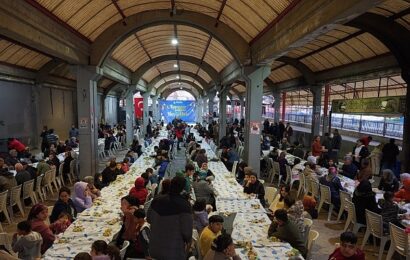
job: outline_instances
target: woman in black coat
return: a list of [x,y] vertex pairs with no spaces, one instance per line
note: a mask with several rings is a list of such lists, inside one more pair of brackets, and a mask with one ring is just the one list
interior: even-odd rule
[[61,187],[59,193],[59,198],[56,202],[54,206],[53,210],[50,216],[50,223],[54,223],[58,218],[61,213],[64,212],[68,213],[71,217],[71,221],[75,220],[76,216],[77,216],[77,212],[73,203],[73,202],[70,197],[71,195],[70,189],[66,187]]
[[352,201],[355,205],[356,217],[357,222],[361,224],[366,224],[366,219],[365,215],[366,209],[379,214],[380,213],[380,209],[378,207],[376,200],[375,194],[372,190],[372,186],[368,180],[362,180],[358,186],[356,188],[353,195]]
[[389,191],[394,193],[398,191],[399,189],[399,182],[395,176],[392,170],[388,169],[386,169],[382,171],[382,177],[379,184],[378,189],[386,192]]

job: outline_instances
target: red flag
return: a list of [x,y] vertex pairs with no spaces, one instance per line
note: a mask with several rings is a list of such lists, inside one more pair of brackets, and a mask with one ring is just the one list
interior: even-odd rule
[[135,116],[136,118],[141,119],[143,116],[143,97],[136,97],[138,98],[134,98],[134,102]]

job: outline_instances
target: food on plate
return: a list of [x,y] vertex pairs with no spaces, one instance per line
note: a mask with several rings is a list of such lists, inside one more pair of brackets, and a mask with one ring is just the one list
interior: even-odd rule
[[81,225],[76,225],[78,226],[74,226],[73,231],[74,232],[80,232],[84,231],[84,227]]
[[264,223],[267,221],[263,218],[261,219],[255,219],[251,220],[251,223],[257,224],[260,223]]
[[236,241],[235,245],[238,247],[245,248],[247,243],[247,241]]
[[271,240],[269,241],[276,242],[281,242],[281,240],[276,237],[273,236],[269,238]]
[[112,225],[117,224],[115,223],[119,222],[119,219],[118,218],[114,218],[114,219],[107,221],[107,224]]
[[117,195],[117,196],[122,197],[124,194],[121,190]]
[[104,230],[103,235],[104,236],[109,237],[107,236],[111,236],[112,232],[112,229],[110,228],[108,228]]
[[286,251],[286,256],[289,257],[297,256],[301,254],[300,253],[297,249],[293,248],[291,249],[293,250],[291,250],[287,252]]
[[260,204],[251,204],[251,207],[254,209],[260,209]]
[[59,238],[57,242],[58,244],[62,244],[69,243],[70,242],[69,238],[65,238],[61,237],[63,238]]
[[93,204],[96,205],[102,205],[102,201],[98,199],[97,199],[95,200],[94,200]]
[[114,211],[105,209],[103,210],[103,214],[111,213]]
[[102,213],[100,212],[94,212],[93,215],[95,217],[101,217],[102,215]]

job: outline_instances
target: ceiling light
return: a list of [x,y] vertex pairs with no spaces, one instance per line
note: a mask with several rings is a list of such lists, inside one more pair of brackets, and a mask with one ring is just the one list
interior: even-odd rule
[[180,87],[180,91],[181,90],[184,88]]
[[178,85],[181,85],[181,82],[179,82]]
[[179,79],[179,76],[177,74],[176,79]]
[[175,68],[178,68],[178,64],[173,64],[174,69]]
[[175,38],[171,40],[172,45],[177,45],[178,44],[178,40]]

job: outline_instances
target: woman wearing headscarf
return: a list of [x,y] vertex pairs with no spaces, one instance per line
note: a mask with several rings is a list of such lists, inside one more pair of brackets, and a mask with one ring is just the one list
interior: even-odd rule
[[137,177],[134,184],[134,187],[132,187],[129,193],[129,195],[130,195],[138,200],[140,204],[144,204],[146,200],[148,194],[148,190],[146,189],[144,184],[145,184],[144,178],[140,177]]
[[345,191],[344,187],[343,187],[339,178],[337,175],[337,171],[335,167],[330,167],[326,176],[322,176],[319,180],[320,184],[327,186],[330,188],[331,196],[331,201],[337,211],[340,207],[341,202],[340,199],[340,190]]
[[92,196],[91,198],[90,193],[87,182],[78,182],[74,184],[74,194],[72,199],[76,209],[78,213],[79,213],[92,206]]
[[378,207],[376,200],[375,194],[372,190],[372,186],[368,180],[362,180],[356,188],[353,194],[353,197],[352,202],[354,203],[356,212],[356,219],[358,223],[362,224],[366,224],[366,219],[365,215],[366,209],[376,213],[380,213],[380,209]]
[[73,203],[73,202],[70,197],[71,193],[70,189],[66,187],[62,187],[59,191],[59,198],[54,205],[52,212],[50,216],[50,223],[54,223],[58,218],[61,213],[64,212],[68,213],[71,217],[71,223],[76,218],[77,214],[77,212]]
[[386,192],[388,191],[393,192],[397,192],[399,188],[399,183],[394,174],[390,169],[386,169],[382,171],[382,177],[379,184],[378,189]]
[[54,242],[55,238],[55,237],[52,231],[48,225],[44,222],[48,217],[48,209],[45,205],[41,204],[35,204],[31,209],[28,215],[27,221],[30,221],[31,225],[32,231],[38,232],[42,237],[43,241],[41,248],[41,254],[44,254],[47,249],[51,247]]

